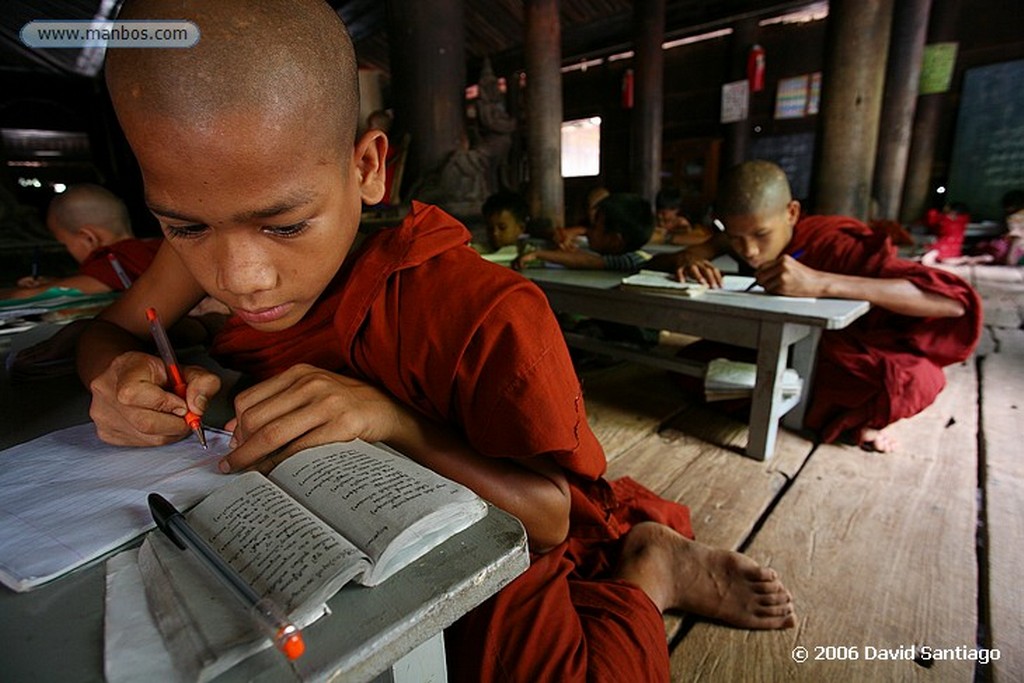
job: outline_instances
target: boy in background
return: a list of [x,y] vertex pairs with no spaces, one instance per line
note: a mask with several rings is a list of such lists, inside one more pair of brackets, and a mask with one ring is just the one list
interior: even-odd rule
[[497,251],[503,248],[516,246],[521,235],[527,234],[527,227],[529,219],[529,211],[525,200],[518,193],[504,191],[489,196],[483,205],[481,212],[486,222],[489,244],[492,251]]
[[650,243],[684,246],[704,243],[713,236],[713,232],[705,226],[699,224],[695,225],[682,213],[682,195],[676,187],[665,187],[658,192],[655,200],[656,224]]
[[587,249],[582,249],[574,240],[561,243],[558,249],[538,249],[521,255],[513,264],[516,269],[521,269],[538,260],[548,262],[575,269],[604,269],[631,273],[640,270],[651,256],[640,249],[650,239],[654,226],[653,215],[648,202],[638,195],[625,193],[616,193],[609,196],[596,205],[594,224],[587,229]]
[[[16,288],[0,293],[1,298],[24,298],[36,295],[52,287],[73,288],[88,294],[125,290],[127,286],[122,278],[133,281],[150,265],[162,241],[158,238],[136,239],[133,234],[127,209],[123,202],[111,192],[100,186],[92,184],[73,185],[52,200],[47,211],[47,226],[55,238],[65,246],[73,258],[80,264],[78,274],[61,279],[21,278]],[[122,269],[124,275],[117,273],[118,266]]]
[[[931,404],[945,385],[944,366],[965,360],[972,352],[980,336],[981,304],[978,295],[964,280],[946,271],[899,258],[887,235],[876,232],[856,219],[842,216],[801,216],[800,203],[793,199],[786,173],[774,163],[755,159],[731,168],[723,180],[715,205],[729,251],[756,271],[757,282],[773,295],[867,300],[872,310],[844,329],[823,332],[805,426],[818,432],[827,444],[845,435],[868,451],[891,452],[900,446],[885,428],[896,421],[916,414]],[[724,250],[718,240],[684,250],[677,258],[678,278],[688,277],[713,287],[721,285],[721,274],[708,260]],[[695,344],[683,350],[687,354],[694,353]]]

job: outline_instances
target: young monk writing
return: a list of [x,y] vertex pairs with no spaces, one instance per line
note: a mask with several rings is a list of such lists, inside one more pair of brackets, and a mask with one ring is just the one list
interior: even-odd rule
[[383,192],[387,137],[373,129],[355,138],[358,103],[356,63],[351,41],[334,10],[318,0],[279,3],[161,1],[125,3],[121,19],[192,19],[203,34],[193,50],[109,50],[106,74],[114,108],[142,170],[147,202],[168,239],[150,270],[88,331],[80,346],[79,372],[93,393],[91,413],[102,439],[122,445],[163,443],[186,436],[185,407],[202,414],[220,381],[200,368],[186,368],[187,399],[166,391],[163,363],[145,350],[146,305],[173,321],[208,293],[226,304],[235,315],[212,349],[222,361],[262,380],[234,400],[233,449],[222,461],[221,470],[266,469],[308,445],[355,438],[388,443],[431,469],[462,483],[524,521],[533,555],[531,569],[449,631],[449,671],[456,680],[668,679],[668,656],[660,611],[677,608],[752,629],[793,626],[792,599],[773,571],[740,554],[716,550],[692,541],[686,508],[658,498],[632,481],[604,481],[605,459],[586,421],[579,385],[557,325],[541,291],[515,272],[482,260],[468,245],[469,231],[437,208],[416,203],[403,223],[355,242],[362,203],[375,204]]
[[639,195],[627,193],[615,193],[606,197],[596,206],[593,224],[586,229],[587,249],[579,249],[574,238],[558,245],[559,249],[541,249],[524,253],[512,263],[513,267],[520,271],[533,261],[545,261],[573,269],[616,270],[626,272],[637,272],[651,257],[640,249],[648,240],[652,232],[654,223],[649,203]]
[[782,169],[768,161],[750,161],[729,170],[716,201],[716,213],[726,229],[724,239],[690,248],[677,257],[678,274],[714,286],[721,285],[721,275],[708,259],[729,248],[735,256],[756,270],[756,279],[770,293],[791,296],[859,299],[871,302],[871,311],[846,329],[823,332],[806,425],[820,432],[824,441],[831,442],[847,431],[865,448],[888,453],[899,445],[884,429],[897,420],[917,414],[932,403],[945,384],[942,367],[968,358],[980,335],[981,305],[975,290],[955,275],[898,258],[888,238],[851,218],[836,216],[800,216],[800,203],[792,199],[789,183]]
[[[65,287],[74,288],[86,293],[96,293],[125,290],[126,286],[116,269],[120,267],[130,280],[137,278],[151,263],[160,244],[160,239],[136,239],[133,234],[127,209],[119,198],[101,186],[90,184],[73,185],[52,200],[47,211],[47,226],[56,239],[63,244],[71,255],[80,265],[78,274],[56,280],[50,279],[22,278],[17,288],[0,293],[3,298],[22,298],[32,296],[53,287]],[[116,264],[109,260],[110,255],[116,259]]]

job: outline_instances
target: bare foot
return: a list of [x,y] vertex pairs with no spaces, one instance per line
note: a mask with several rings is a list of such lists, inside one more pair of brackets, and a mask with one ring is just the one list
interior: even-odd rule
[[793,627],[796,623],[791,597],[773,569],[762,567],[749,557],[735,552],[713,548],[688,539],[666,526],[652,522],[644,522],[634,526],[626,537],[618,570],[618,577],[639,585],[663,612],[667,609],[674,609],[721,621],[737,627],[752,629],[776,629]]
[[863,450],[881,453],[887,453],[896,451],[900,445],[897,439],[884,431],[870,428],[863,428],[858,436],[858,444]]

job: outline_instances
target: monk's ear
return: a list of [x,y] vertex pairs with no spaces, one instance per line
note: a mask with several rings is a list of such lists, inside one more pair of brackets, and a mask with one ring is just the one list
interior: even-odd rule
[[801,206],[799,200],[791,200],[787,206],[787,217],[790,227],[794,226],[799,221]]
[[354,167],[363,203],[370,206],[380,203],[385,193],[385,162],[388,146],[387,136],[381,130],[368,130],[358,139],[354,149]]
[[90,224],[86,224],[80,226],[75,236],[78,241],[86,247],[88,253],[102,246],[106,246],[105,235],[109,233],[100,227]]

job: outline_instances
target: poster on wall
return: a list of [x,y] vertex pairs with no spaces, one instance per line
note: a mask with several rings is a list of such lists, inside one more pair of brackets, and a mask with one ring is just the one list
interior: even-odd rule
[[749,103],[749,80],[743,79],[722,85],[721,104],[721,123],[734,123],[748,119]]
[[784,119],[801,118],[806,115],[808,102],[809,88],[809,76],[805,74],[800,76],[785,78],[778,81],[776,98],[775,119]]
[[922,58],[922,65],[919,82],[919,94],[931,94],[947,92],[950,87],[957,54],[958,43],[954,42],[933,43],[925,46]]
[[815,72],[810,75],[808,99],[806,115],[815,115],[819,113],[822,76],[822,72]]

